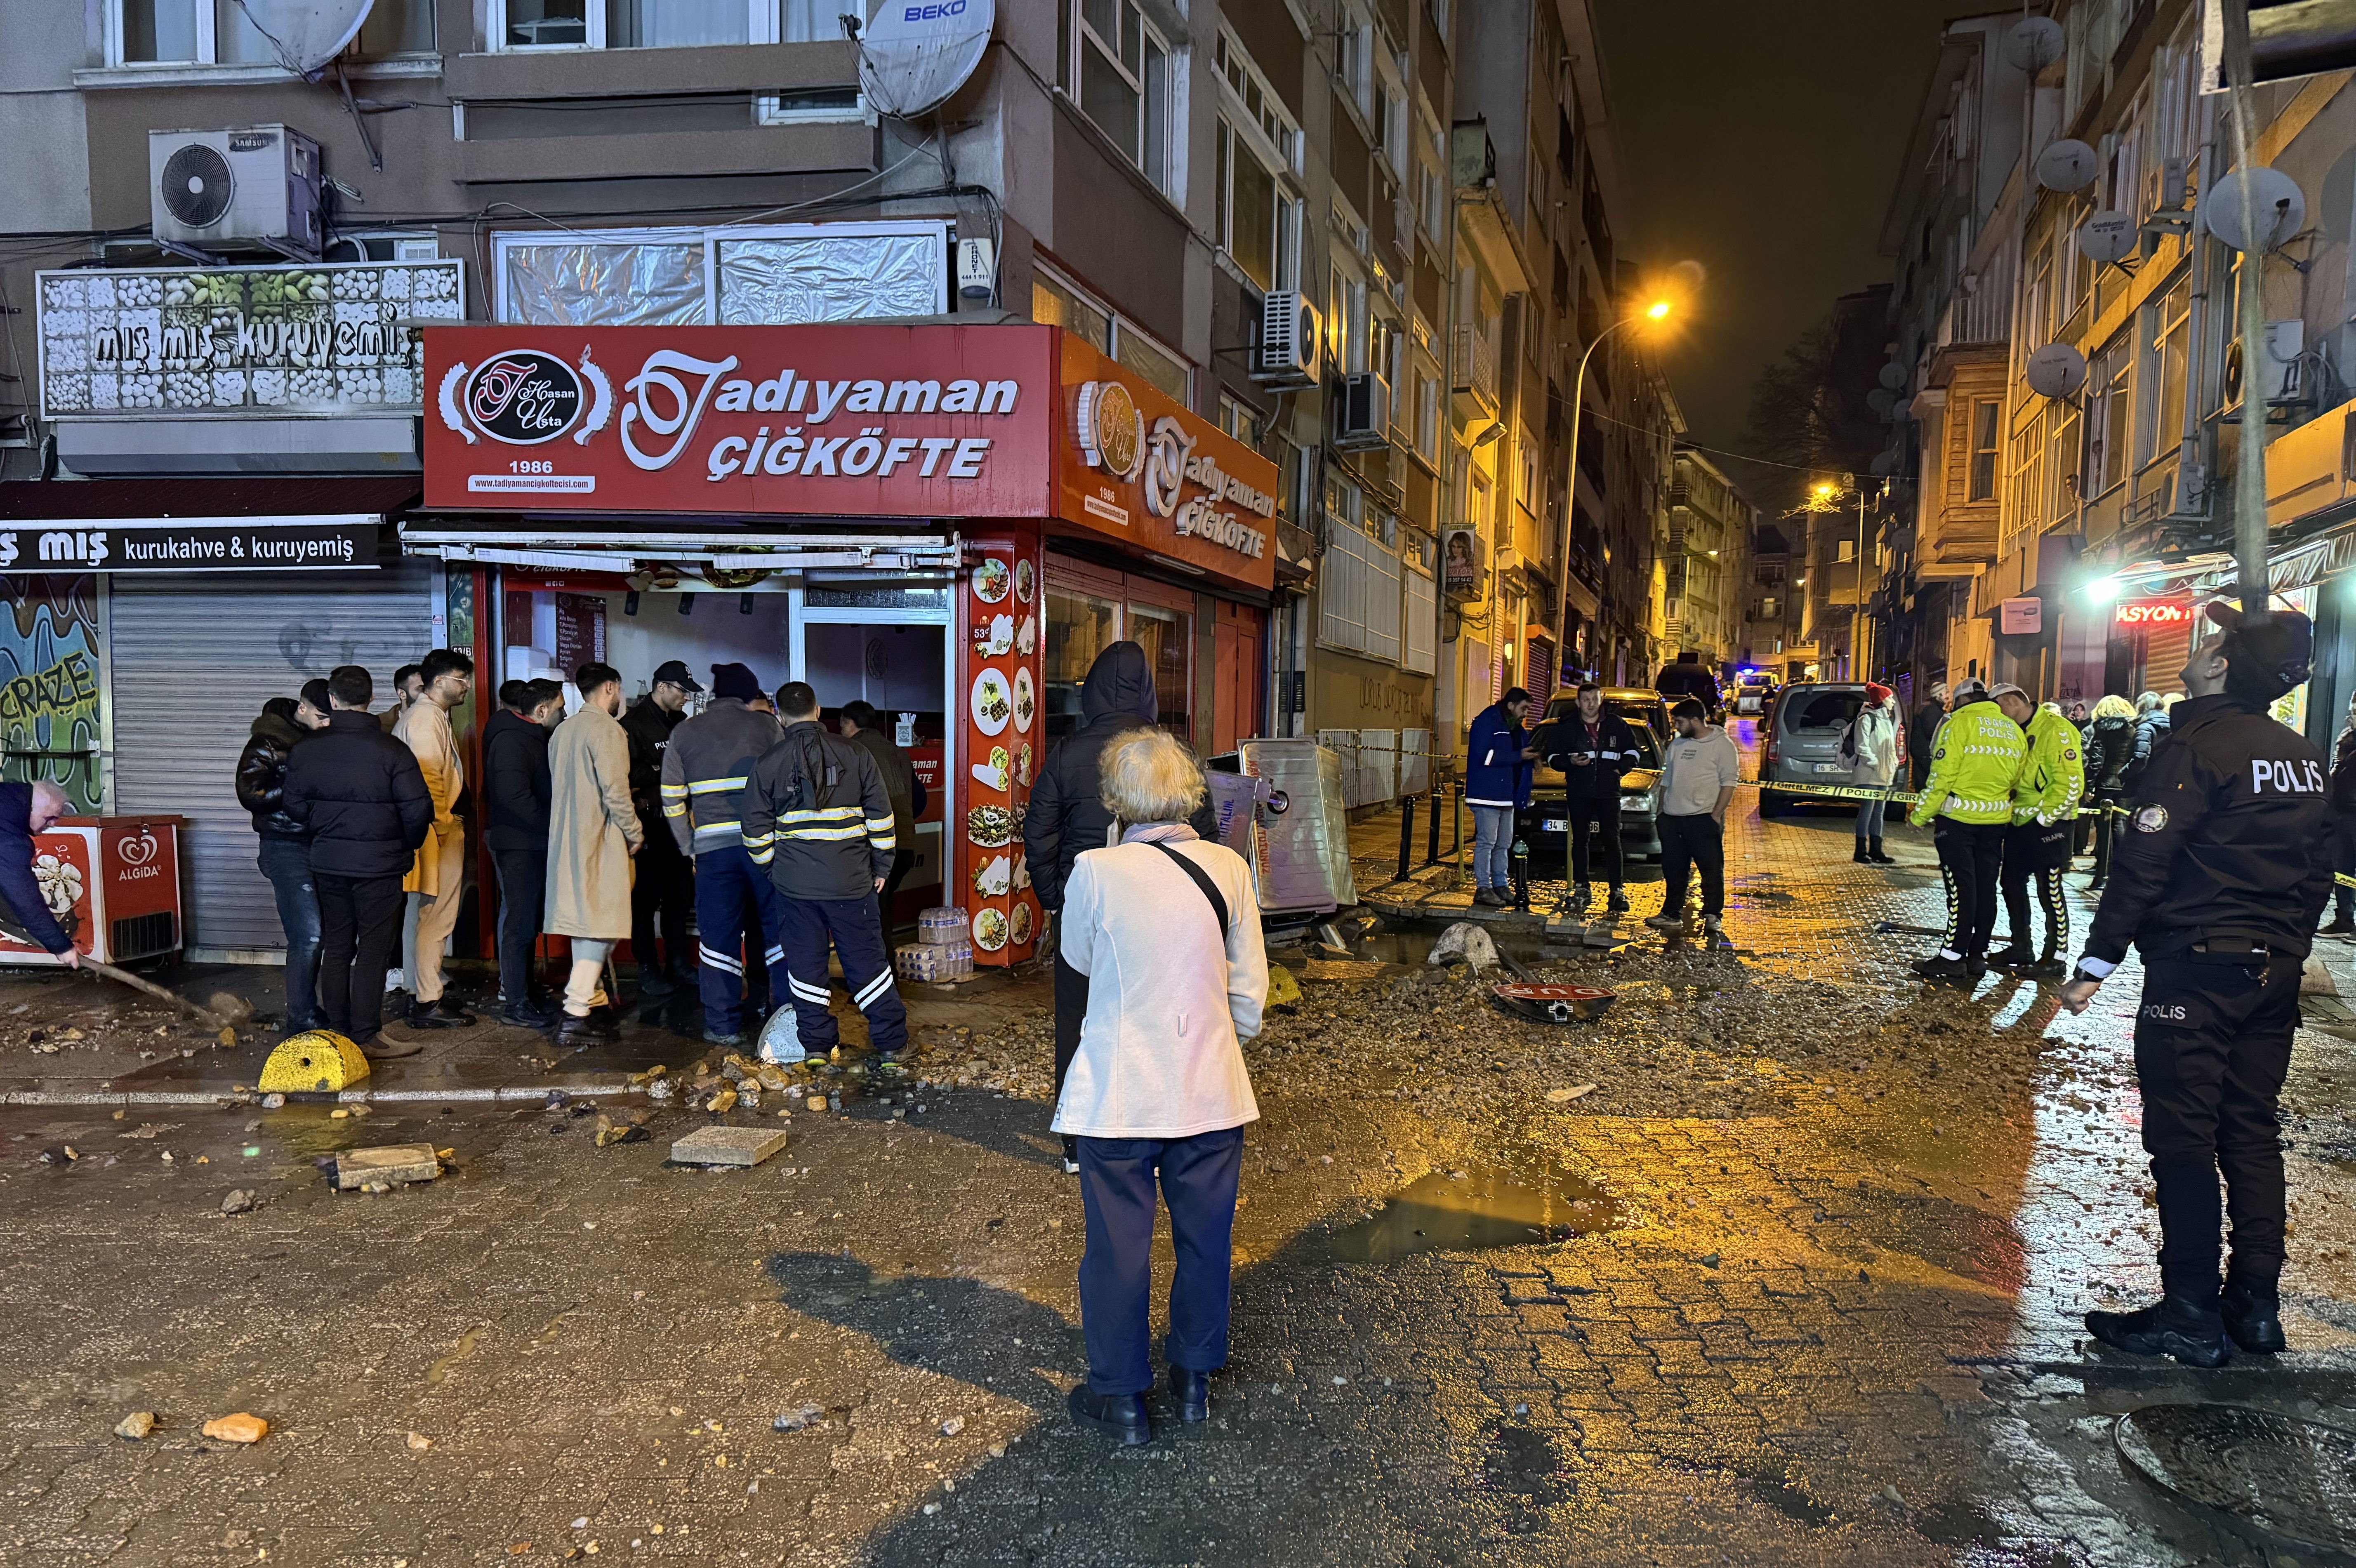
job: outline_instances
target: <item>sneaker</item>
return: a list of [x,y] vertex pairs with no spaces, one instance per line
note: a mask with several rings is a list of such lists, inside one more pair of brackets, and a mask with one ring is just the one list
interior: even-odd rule
[[406,994],[408,986],[405,970],[396,967],[387,971],[384,988],[388,994],[397,992]]
[[1622,887],[1616,885],[1611,888],[1606,907],[1609,913],[1624,913],[1629,910],[1630,904]]
[[1682,916],[1664,913],[1645,918],[1644,924],[1655,930],[1668,933],[1683,933],[1686,929],[1686,923]]
[[2049,955],[2016,972],[2025,977],[2040,981],[2055,981],[2066,979],[2071,972],[2071,966],[2057,957]]
[[2209,1369],[2224,1366],[2233,1351],[2219,1308],[2201,1309],[2180,1297],[2171,1296],[2152,1306],[2129,1313],[2090,1311],[2083,1317],[2086,1328],[2102,1343],[2132,1354],[2151,1357],[2168,1356],[2185,1365]]
[[745,1036],[739,1030],[716,1030],[707,1027],[702,1031],[702,1039],[707,1042],[729,1048],[740,1047],[744,1042]]
[[1590,908],[1592,901],[1592,891],[1590,884],[1582,882],[1572,885],[1568,894],[1563,907],[1566,912],[1584,914]]
[[379,1035],[353,1042],[368,1061],[376,1061],[402,1059],[421,1053],[424,1048],[421,1042],[387,1040]]
[[2318,929],[2317,934],[2338,937],[2356,936],[2356,920],[2343,914]]
[[1713,941],[1723,940],[1724,934],[1721,918],[1714,915],[1706,915],[1703,920],[1703,929],[1708,938]]

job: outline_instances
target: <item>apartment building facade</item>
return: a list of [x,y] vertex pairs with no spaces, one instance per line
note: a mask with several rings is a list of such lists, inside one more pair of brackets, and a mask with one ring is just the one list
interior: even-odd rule
[[1676,446],[1665,511],[1667,524],[1656,571],[1660,595],[1661,646],[1670,659],[1691,651],[1700,662],[1728,673],[1745,658],[1751,542],[1758,527],[1758,510],[1708,455],[1689,445]]

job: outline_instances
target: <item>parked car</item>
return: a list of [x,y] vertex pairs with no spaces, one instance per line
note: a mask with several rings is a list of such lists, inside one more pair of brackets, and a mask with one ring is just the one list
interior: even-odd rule
[[[1631,861],[1660,858],[1657,825],[1661,790],[1661,751],[1669,730],[1668,703],[1659,693],[1643,688],[1605,688],[1604,709],[1627,722],[1643,752],[1641,765],[1628,772],[1622,780],[1621,828],[1623,858]],[[1531,802],[1516,827],[1530,853],[1528,870],[1532,878],[1564,878],[1569,870],[1569,835],[1564,774],[1542,762],[1548,750],[1547,727],[1577,714],[1576,697],[1565,692],[1552,699],[1535,736],[1542,760],[1535,772]]]
[[[1759,773],[1761,816],[1773,816],[1797,804],[1825,804],[1853,812],[1854,801],[1807,797],[1774,791],[1773,784],[1848,784],[1852,769],[1837,760],[1843,734],[1866,700],[1864,684],[1803,682],[1785,687],[1772,704],[1772,717],[1762,722]],[[1904,777],[1903,727],[1900,727],[1900,777]]]
[[1773,676],[1764,671],[1746,671],[1738,677],[1732,696],[1731,709],[1734,715],[1747,717],[1763,716],[1772,709],[1778,686]]

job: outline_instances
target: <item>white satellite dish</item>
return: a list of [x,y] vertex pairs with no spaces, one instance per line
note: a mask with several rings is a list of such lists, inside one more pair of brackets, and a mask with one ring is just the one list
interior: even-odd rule
[[1904,389],[1910,379],[1909,368],[1900,361],[1893,359],[1885,363],[1878,371],[1878,379],[1881,387],[1893,392]]
[[[2270,251],[2304,230],[2307,220],[2303,194],[2294,179],[2276,168],[2259,166],[2246,171],[2230,171],[2219,176],[2212,187],[2203,195],[2199,212],[2203,228],[2237,251]],[[2256,222],[2251,220],[2250,208],[2256,208]]]
[[1878,387],[1867,393],[1866,401],[1869,409],[1877,415],[1887,417],[1894,404],[1894,397],[1890,390]]
[[994,0],[941,0],[935,5],[888,4],[860,34],[862,87],[868,101],[879,113],[904,119],[926,114],[958,91],[978,67],[989,45],[994,24]]
[[2088,368],[2083,354],[2068,344],[2053,343],[2037,350],[2029,357],[2026,378],[2033,390],[2048,398],[2066,397],[2075,393],[2084,385]]
[[2004,44],[2005,58],[2017,69],[2032,73],[2040,71],[2061,57],[2066,45],[2066,33],[2061,24],[2048,17],[2030,17],[2018,24],[2008,32]]
[[2094,179],[2100,163],[2095,150],[2085,143],[2072,139],[2061,139],[2049,144],[2034,161],[2037,182],[2045,188],[2060,192],[2082,190]]
[[235,0],[222,10],[221,27],[241,26],[261,35],[261,42],[286,69],[305,77],[324,68],[353,42],[369,14],[374,0]]
[[2129,214],[2115,210],[2100,210],[2091,215],[2076,230],[2076,242],[2081,254],[2098,263],[2114,263],[2122,260],[2137,246],[2139,236],[2139,227]]

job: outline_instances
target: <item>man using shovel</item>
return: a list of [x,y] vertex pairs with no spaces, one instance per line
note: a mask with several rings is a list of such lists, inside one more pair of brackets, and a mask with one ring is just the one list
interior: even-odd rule
[[0,900],[5,901],[7,919],[0,920],[0,931],[50,952],[68,968],[80,968],[80,955],[45,902],[32,867],[36,852],[35,837],[68,811],[67,796],[57,785],[46,782],[33,784],[0,784]]

